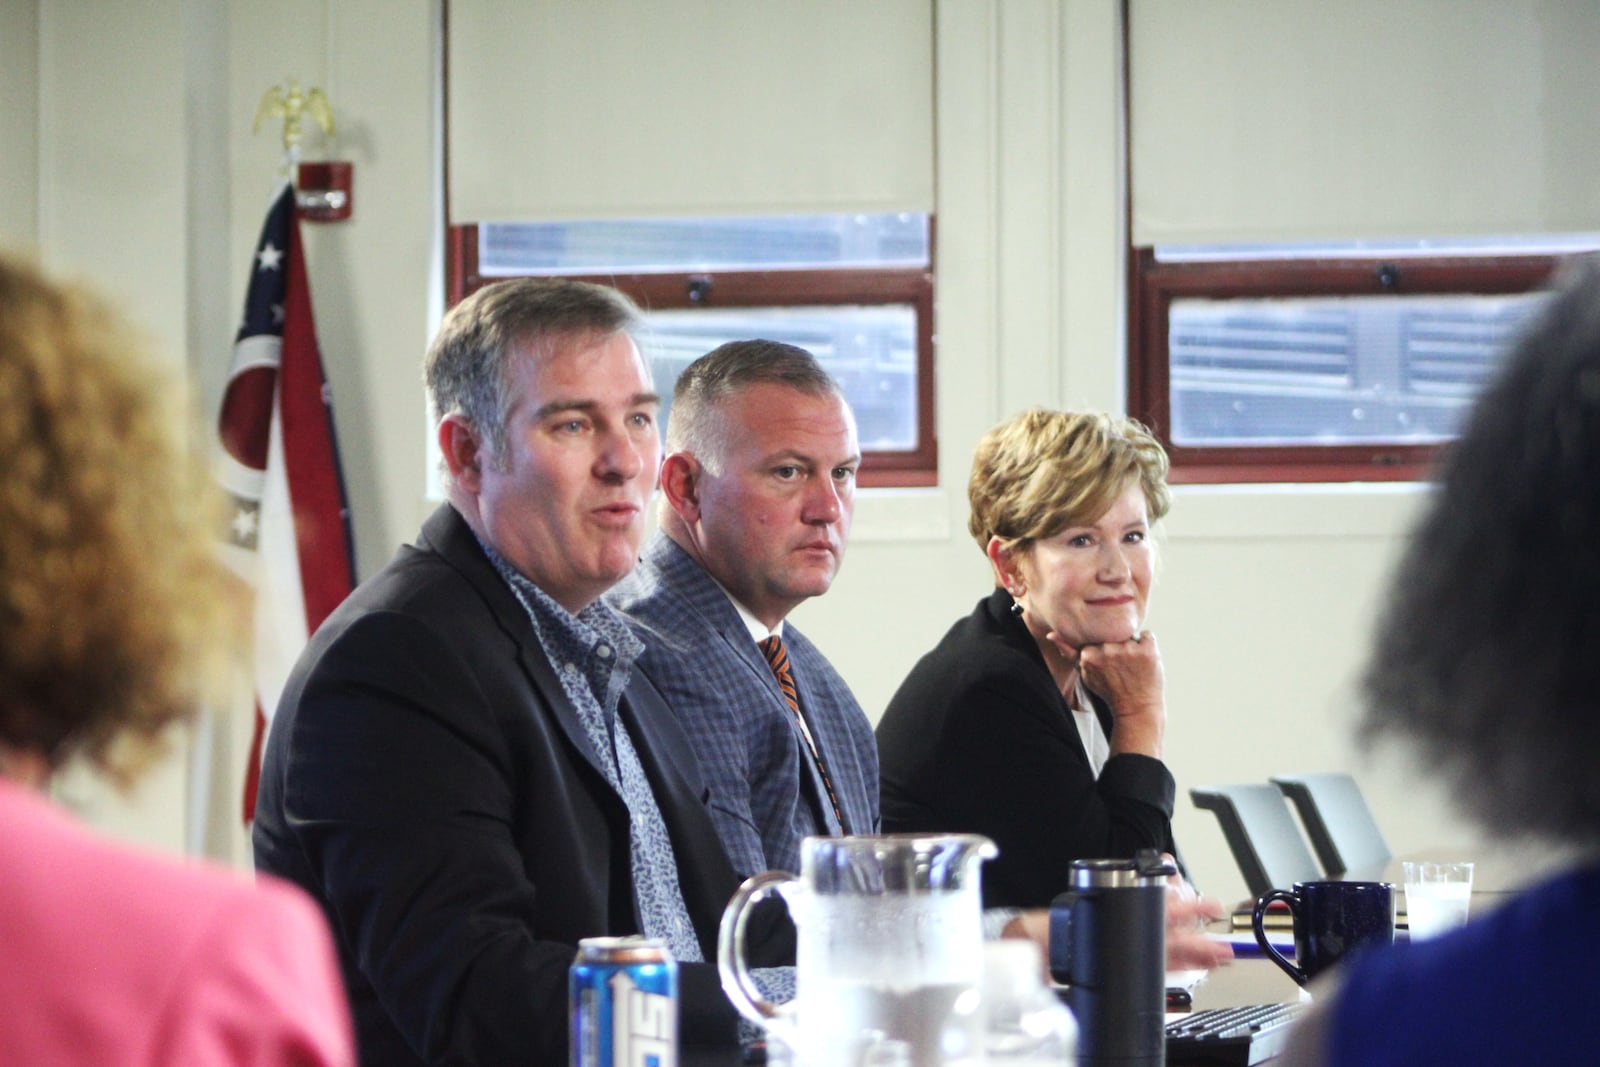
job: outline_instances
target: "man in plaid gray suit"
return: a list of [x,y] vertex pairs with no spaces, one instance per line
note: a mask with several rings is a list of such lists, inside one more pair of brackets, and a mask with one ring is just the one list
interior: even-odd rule
[[677,383],[671,406],[661,480],[660,523],[637,568],[606,596],[627,617],[647,647],[637,666],[661,692],[693,741],[708,786],[711,815],[737,872],[744,876],[770,869],[799,870],[799,842],[806,835],[878,832],[878,759],[871,726],[844,681],[812,643],[784,619],[797,604],[827,591],[842,561],[852,516],[859,453],[854,418],[837,384],[805,349],[757,339],[726,344],[689,365]]

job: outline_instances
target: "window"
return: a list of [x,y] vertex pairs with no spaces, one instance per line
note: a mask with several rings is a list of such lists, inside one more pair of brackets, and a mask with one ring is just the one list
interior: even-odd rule
[[557,274],[615,286],[644,308],[647,329],[640,341],[664,399],[663,428],[670,417],[670,393],[678,374],[694,359],[727,340],[765,336],[810,350],[840,383],[857,416],[863,455],[862,486],[934,485],[938,466],[933,414],[933,303],[931,219],[924,213],[895,213],[724,218],[501,223],[453,227],[451,247],[451,303],[502,277]]
[[1600,82],[1579,72],[1600,28],[1600,5],[1507,0],[1472,5],[1472,18],[1440,19],[1444,5],[1288,3],[1179,4],[1124,0],[1129,272],[1129,407],[1170,443],[1176,481],[1348,481],[1422,478],[1496,368],[1507,339],[1540,302],[1536,293],[1561,255],[1600,247],[1591,227],[1600,190],[1593,180],[1600,140],[1573,126],[1571,116],[1593,112]]
[[1134,249],[1130,307],[1129,408],[1170,448],[1174,482],[1323,481],[1420,479],[1495,370],[1508,341],[1544,298],[1539,291],[1564,252],[1600,246],[1591,235],[1568,238],[1396,246],[1229,246]]

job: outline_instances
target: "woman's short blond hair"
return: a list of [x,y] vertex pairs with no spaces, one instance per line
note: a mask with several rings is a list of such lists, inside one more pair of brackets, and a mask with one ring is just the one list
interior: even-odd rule
[[160,747],[167,726],[238,676],[226,673],[244,636],[240,589],[230,587],[218,554],[219,513],[204,460],[191,449],[185,393],[145,351],[141,341],[109,307],[83,289],[54,283],[32,267],[0,255],[0,744],[43,755],[53,767],[81,756],[124,786]]
[[1032,408],[998,424],[980,440],[975,453],[968,487],[970,532],[983,551],[996,536],[1010,549],[1025,550],[1034,542],[1069,527],[1097,521],[1132,483],[1142,487],[1151,523],[1165,516],[1171,503],[1166,481],[1168,461],[1165,451],[1144,426],[1131,419],[1099,413],[1081,413]]

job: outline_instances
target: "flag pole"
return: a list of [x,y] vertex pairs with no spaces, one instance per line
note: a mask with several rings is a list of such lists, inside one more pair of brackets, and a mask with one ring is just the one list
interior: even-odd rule
[[292,176],[299,149],[301,119],[308,115],[331,133],[332,113],[319,89],[304,95],[291,79],[287,92],[274,87],[257,108],[256,127],[273,114],[284,118],[285,176],[275,191],[254,252],[242,320],[234,344],[231,370],[219,413],[219,477],[232,502],[224,552],[255,592],[255,723],[241,802],[245,824],[253,818],[261,755],[278,700],[294,662],[312,633],[354,587],[355,573],[349,512],[338,453],[332,404],[317,337]]

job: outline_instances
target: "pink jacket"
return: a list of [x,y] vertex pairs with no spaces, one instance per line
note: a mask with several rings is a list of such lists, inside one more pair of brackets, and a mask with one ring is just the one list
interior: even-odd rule
[[98,836],[32,791],[0,777],[0,1067],[81,1064],[163,1067],[214,1065],[348,1067],[355,1062],[345,997],[323,917],[300,892],[273,880],[256,884],[246,876],[212,866],[161,857]]

